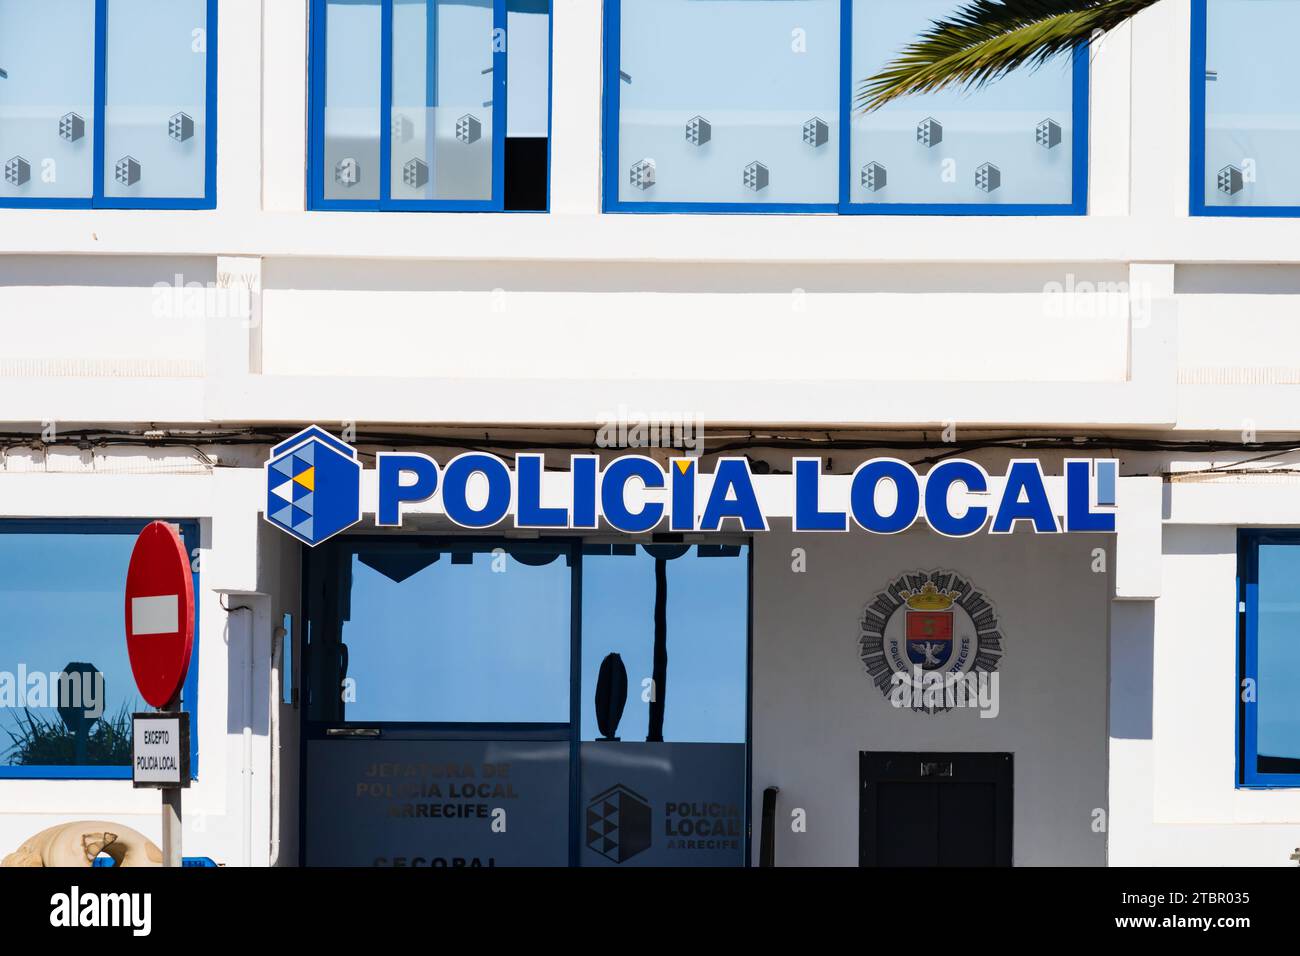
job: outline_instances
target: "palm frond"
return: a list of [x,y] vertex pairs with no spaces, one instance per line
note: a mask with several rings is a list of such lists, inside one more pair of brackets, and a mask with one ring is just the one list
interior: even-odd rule
[[869,113],[900,97],[956,86],[976,89],[1019,67],[1037,68],[1059,53],[1089,42],[1094,33],[1109,31],[1160,0],[971,0],[947,19],[938,20],[877,74],[861,82],[855,98],[858,109]]

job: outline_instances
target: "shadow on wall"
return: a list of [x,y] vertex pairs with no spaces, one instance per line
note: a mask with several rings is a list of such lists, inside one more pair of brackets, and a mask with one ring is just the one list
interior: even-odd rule
[[1111,606],[1110,705],[1109,718],[1111,738],[1149,740],[1152,736],[1153,710],[1154,632],[1154,601],[1116,601]]
[[1115,284],[1128,281],[1127,269],[1105,264],[1020,264],[999,266],[948,264],[939,269],[929,265],[791,264],[670,263],[512,262],[506,276],[497,262],[470,261],[449,263],[332,259],[283,258],[265,260],[262,286],[268,291],[297,290],[408,292],[464,291],[569,292],[623,292],[737,294],[788,294],[800,288],[810,293],[917,294],[953,293],[1041,294],[1050,283],[1060,284],[1064,275],[1072,275],[1075,283]]

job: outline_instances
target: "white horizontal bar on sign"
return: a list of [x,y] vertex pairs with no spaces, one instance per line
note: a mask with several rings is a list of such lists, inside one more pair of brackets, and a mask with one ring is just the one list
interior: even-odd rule
[[132,598],[132,636],[141,636],[176,633],[179,629],[179,605],[178,594]]

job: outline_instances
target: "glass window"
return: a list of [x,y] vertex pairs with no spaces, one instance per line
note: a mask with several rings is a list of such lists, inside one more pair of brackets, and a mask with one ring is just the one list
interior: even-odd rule
[[960,9],[962,0],[609,0],[607,10],[605,209],[628,212],[721,211],[938,214],[976,210],[986,214],[1082,214],[1086,212],[1087,50],[1059,55],[1039,68],[1015,72],[978,91],[957,90],[909,97],[867,115],[857,108],[859,87],[934,22]]
[[550,0],[507,0],[507,17],[509,44],[508,63],[507,122],[504,183],[504,208],[513,211],[545,211],[549,205],[550,51],[551,41]]
[[318,181],[325,199],[379,200],[381,107],[381,55],[382,19],[381,0],[331,0],[324,5],[325,86],[322,107],[324,162],[318,173]]
[[391,181],[393,198],[422,199],[491,200],[493,188],[493,111],[488,107],[493,97],[493,49],[494,9],[489,5],[413,0],[394,0],[392,39]]
[[[605,735],[598,719],[596,699],[602,664],[613,654],[627,677],[626,705],[612,735],[624,740],[726,743],[743,743],[746,738],[748,650],[748,547],[666,545],[648,546],[587,547],[583,562],[582,739],[595,741]],[[657,622],[657,602],[663,600],[662,628]]]
[[109,0],[107,12],[104,138],[104,192],[110,198],[196,199],[206,195],[207,137],[207,0]]
[[93,187],[95,0],[49,0],[36,6],[28,0],[0,0],[0,107],[0,162],[4,162],[4,179],[0,186],[0,202],[19,199],[39,202],[51,200],[90,199]]
[[747,828],[748,546],[610,545],[585,547],[583,561],[580,807],[584,824],[580,863],[585,866],[744,866]]
[[1300,62],[1294,55],[1293,33],[1300,28],[1300,1],[1290,0],[1196,0],[1194,29],[1193,90],[1203,95],[1193,98],[1192,121],[1202,142],[1193,142],[1193,164],[1200,169],[1193,176],[1193,212],[1296,215],[1300,206],[1300,176],[1294,173],[1300,161],[1300,111],[1296,107],[1295,90],[1300,81]]
[[1242,690],[1243,726],[1242,784],[1300,786],[1300,697],[1294,691],[1300,680],[1300,533],[1265,533],[1246,535],[1243,546],[1246,615],[1244,642],[1245,685]]
[[[305,822],[307,861],[314,865],[398,865],[417,849],[426,860],[460,857],[489,865],[742,866],[748,843],[749,548],[748,544],[648,545],[360,536],[334,540],[306,554],[307,633],[301,673],[307,692]],[[495,788],[514,797],[509,838],[483,826],[492,806],[481,798]],[[402,781],[383,780],[385,764],[411,768]],[[469,788],[443,774],[449,766],[475,783]],[[579,837],[570,845],[568,823]]]
[[[323,209],[461,210],[544,209],[549,118],[549,0],[315,0],[313,58],[315,99],[313,141],[312,206]],[[508,92],[507,71],[514,81]],[[507,114],[518,108],[518,120]]]
[[606,171],[616,178],[607,198],[633,209],[661,204],[776,207],[830,205],[838,202],[840,57],[839,40],[840,0],[622,0],[617,30],[617,83],[611,73],[607,91],[615,116],[616,169]]
[[[212,208],[215,204],[215,146],[211,119],[215,89],[215,2],[192,0],[51,0],[36,5],[25,0],[0,0],[0,150],[5,166],[0,205],[167,208]],[[96,33],[103,33],[103,45],[97,48]]]
[[570,670],[572,573],[567,546],[537,543],[437,545],[416,542],[348,543],[334,548],[339,576],[334,590],[341,642],[324,629],[312,635],[313,651],[325,681],[312,690],[310,713],[313,720],[355,723],[569,723],[570,713]]
[[[1035,70],[1018,70],[979,90],[956,89],[903,98],[869,114],[854,111],[851,128],[849,202],[870,207],[862,211],[887,211],[889,205],[1069,206],[1074,200],[1075,150],[1087,141],[1077,137],[1074,113],[1076,75],[1073,54],[1061,54]],[[857,84],[878,72],[932,23],[949,16],[965,4],[952,0],[852,0],[853,77]],[[1086,67],[1086,53],[1079,53],[1080,63]]]
[[[0,732],[0,777],[131,777],[131,713],[145,708],[134,681],[122,631],[123,589],[133,547],[144,522],[64,522],[0,521]],[[198,641],[182,695],[183,707],[192,714],[196,713]],[[183,522],[182,533],[190,550],[197,548],[197,527]],[[197,770],[197,738],[196,734],[191,769]]]

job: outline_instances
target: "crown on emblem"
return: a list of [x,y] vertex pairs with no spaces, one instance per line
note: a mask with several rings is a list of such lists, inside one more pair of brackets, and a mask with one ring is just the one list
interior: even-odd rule
[[946,610],[953,605],[956,595],[952,592],[945,591],[941,592],[933,582],[927,582],[918,590],[909,592],[904,591],[907,606],[915,610]]

